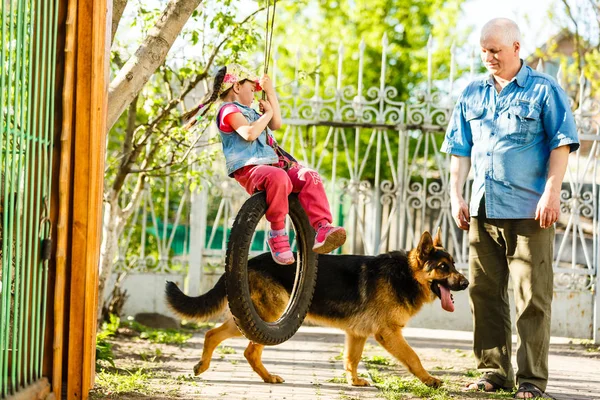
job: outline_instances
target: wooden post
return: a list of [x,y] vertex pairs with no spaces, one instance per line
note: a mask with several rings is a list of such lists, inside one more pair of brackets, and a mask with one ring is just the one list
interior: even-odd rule
[[67,372],[67,399],[86,399],[94,379],[98,269],[101,235],[102,202],[106,137],[106,125],[110,31],[110,10],[106,0],[76,0],[68,3],[76,3],[76,36],[75,51],[76,67],[74,93],[75,97],[74,122],[72,129],[72,189],[70,243],[71,257],[67,264],[71,273],[69,315],[69,334]]
[[67,13],[64,25],[60,30],[65,32],[64,47],[64,52],[58,52],[58,58],[64,66],[62,85],[62,115],[58,155],[54,160],[58,160],[58,185],[56,185],[58,193],[58,213],[56,227],[55,273],[53,309],[54,314],[52,340],[53,344],[52,353],[46,351],[46,354],[53,354],[52,367],[52,386],[53,392],[57,398],[61,398],[63,378],[63,368],[65,345],[65,316],[68,310],[67,281],[67,256],[69,252],[71,192],[72,188],[71,181],[72,137],[73,133],[75,97],[74,93],[76,62],[75,58],[77,9],[77,0],[63,0],[60,5]]

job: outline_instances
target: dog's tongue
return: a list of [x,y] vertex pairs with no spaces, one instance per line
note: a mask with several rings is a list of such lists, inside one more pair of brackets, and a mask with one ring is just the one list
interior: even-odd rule
[[441,302],[442,306],[443,309],[449,312],[453,312],[455,308],[454,309],[454,305],[452,301],[451,294],[449,289],[442,285],[439,285]]

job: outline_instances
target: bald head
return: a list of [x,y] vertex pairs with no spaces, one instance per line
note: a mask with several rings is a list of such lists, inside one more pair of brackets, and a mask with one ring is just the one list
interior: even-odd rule
[[521,67],[520,53],[520,32],[516,23],[509,19],[503,18],[497,18],[488,22],[482,29],[480,41],[481,53],[481,57],[486,67],[497,79],[510,80],[518,73]]
[[503,45],[511,46],[516,42],[521,43],[521,34],[518,25],[513,21],[507,18],[495,18],[486,23],[483,27],[481,32],[480,41],[483,42],[490,40],[500,41]]

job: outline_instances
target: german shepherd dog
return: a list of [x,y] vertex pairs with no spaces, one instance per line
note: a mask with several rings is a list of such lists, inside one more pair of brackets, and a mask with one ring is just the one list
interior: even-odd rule
[[[344,367],[348,384],[359,386],[369,385],[368,381],[357,376],[357,369],[367,337],[372,336],[392,355],[400,361],[425,384],[432,387],[440,387],[442,381],[430,375],[423,367],[418,356],[402,336],[402,329],[410,318],[418,312],[422,305],[439,298],[443,309],[452,312],[454,307],[451,291],[465,290],[469,284],[467,279],[456,270],[452,256],[442,247],[439,228],[434,240],[429,232],[424,232],[417,247],[408,252],[394,251],[376,256],[348,255],[319,255],[316,287],[307,320],[318,324],[342,329],[347,333],[344,354]],[[271,322],[277,320],[287,306],[295,275],[295,265],[276,265],[269,252],[248,260],[248,266],[251,294],[256,310],[263,320]],[[188,319],[204,320],[221,312],[227,307],[225,284],[225,278],[221,277],[214,287],[205,294],[193,298],[186,295],[172,282],[166,283],[166,296],[169,306],[175,313]],[[242,335],[230,316],[223,324],[206,332],[201,360],[194,366],[194,373],[198,375],[207,370],[214,350],[224,340]],[[267,383],[282,383],[284,379],[268,372],[261,360],[263,345],[250,342],[243,354],[255,372]]]

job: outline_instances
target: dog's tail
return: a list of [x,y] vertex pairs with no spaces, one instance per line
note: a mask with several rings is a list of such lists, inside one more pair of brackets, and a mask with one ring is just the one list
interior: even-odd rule
[[205,294],[195,297],[188,296],[183,293],[174,282],[168,281],[165,288],[166,301],[169,306],[176,314],[189,319],[205,320],[223,311],[226,304],[226,299],[225,280],[223,275],[214,287]]

